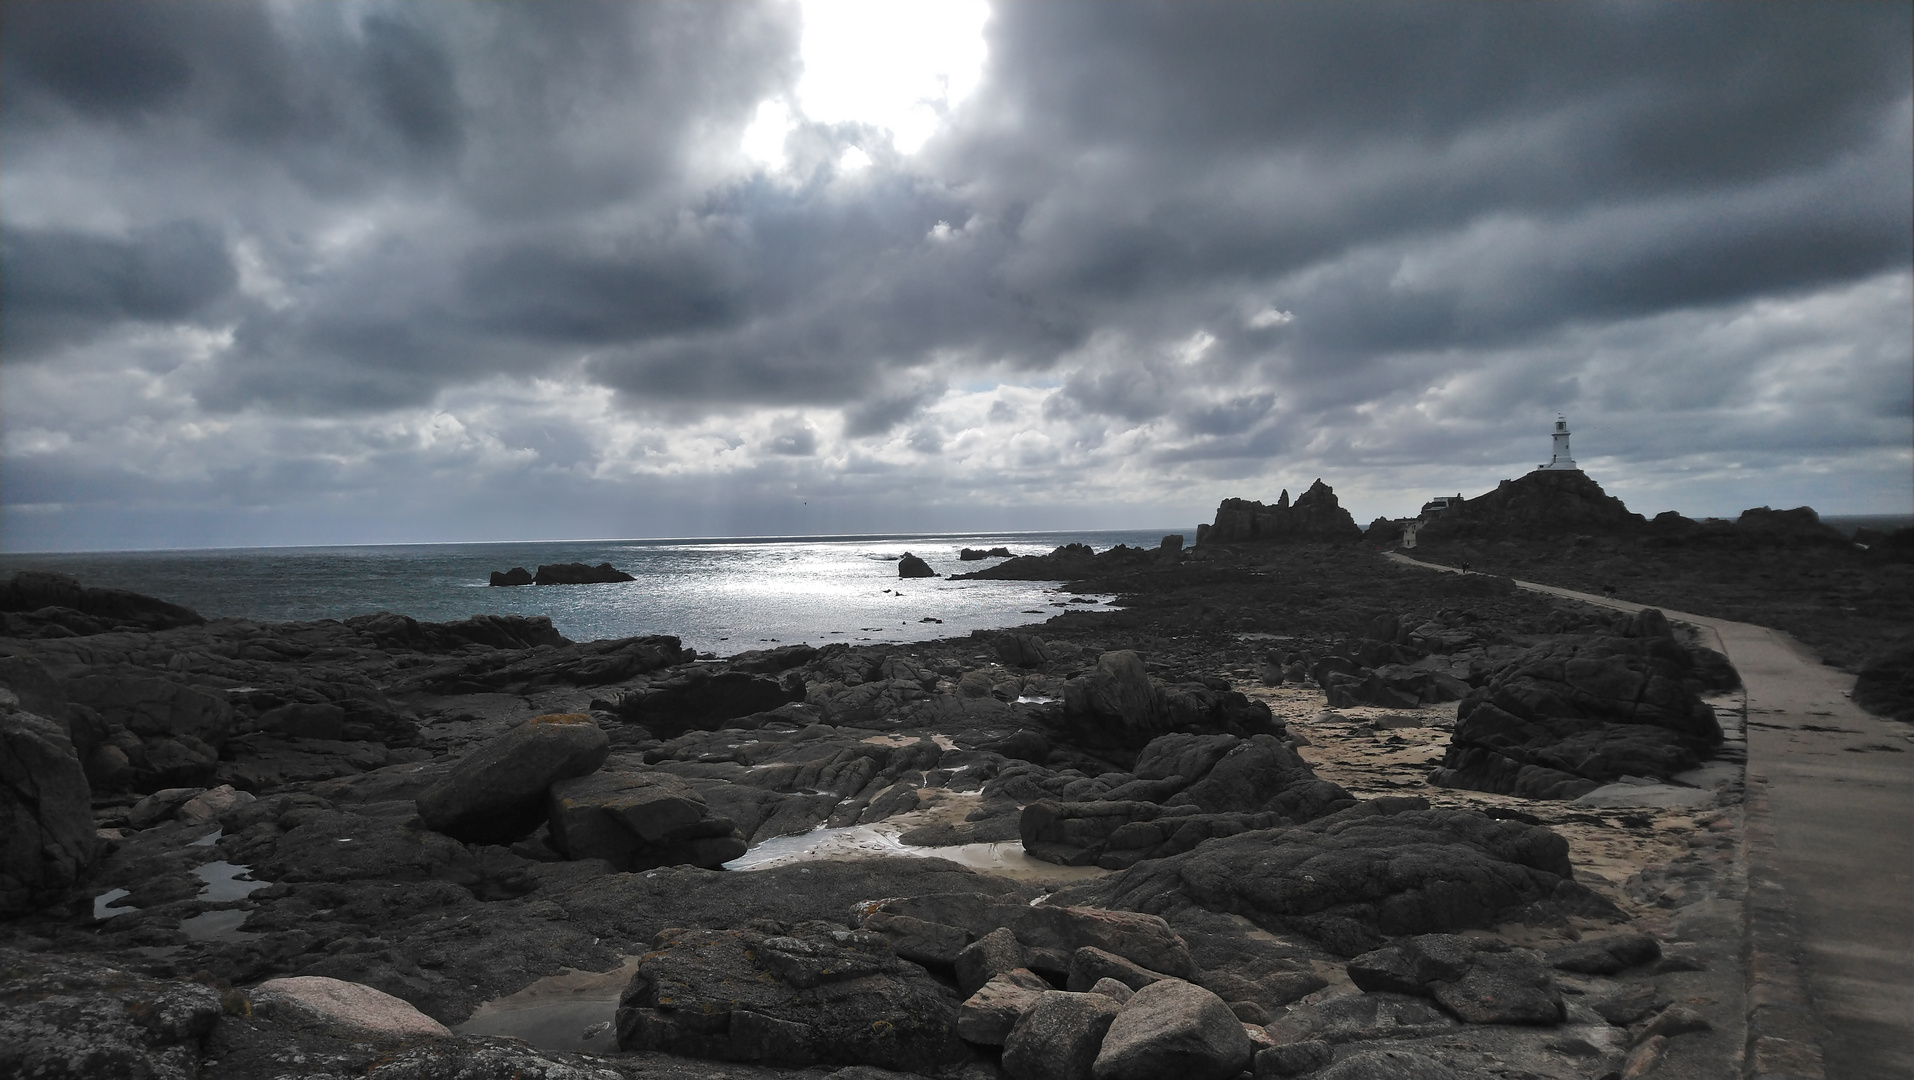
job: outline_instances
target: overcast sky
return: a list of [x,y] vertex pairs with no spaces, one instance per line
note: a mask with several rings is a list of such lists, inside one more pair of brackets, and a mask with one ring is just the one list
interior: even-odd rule
[[1727,515],[1763,503],[1853,514],[1914,511],[1914,32],[1908,4],[791,4],[315,3],[6,4],[0,45],[0,536],[4,550],[989,529],[1194,527],[1224,496],[1270,499],[1323,477],[1359,518],[1409,514],[1434,493],[1476,494],[1547,459],[1554,415],[1567,413],[1583,469],[1637,511]]

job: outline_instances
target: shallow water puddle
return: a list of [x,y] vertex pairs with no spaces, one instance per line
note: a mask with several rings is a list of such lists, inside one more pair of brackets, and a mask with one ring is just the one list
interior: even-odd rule
[[125,914],[139,909],[131,906],[115,907],[116,902],[130,895],[129,889],[117,888],[94,897],[93,916],[96,921],[104,920],[120,914]]
[[808,833],[768,839],[723,866],[730,871],[762,870],[802,862],[867,857],[942,858],[986,873],[1038,882],[1062,882],[1102,876],[1109,872],[1100,868],[1060,866],[1030,857],[1017,840],[938,847],[923,847],[906,844],[898,837],[910,826],[893,820],[862,825],[816,829]]
[[620,967],[601,973],[573,971],[539,980],[513,994],[480,1004],[469,1019],[453,1028],[456,1033],[520,1038],[540,1049],[553,1051],[607,1053],[617,1049],[613,1022],[619,996],[637,969],[639,956],[627,956]]
[[205,882],[196,899],[209,902],[222,902],[240,899],[259,889],[267,887],[270,883],[251,879],[249,866],[222,861],[216,861],[193,868],[193,873]]
[[[216,861],[195,867],[193,871],[204,883],[196,899],[211,903],[228,902],[241,899],[271,883],[250,879],[250,866],[222,861]],[[251,912],[241,909],[226,909],[202,912],[181,920],[179,929],[194,940],[234,940],[256,936],[239,929]]]
[[[861,740],[865,744],[886,746],[898,748],[915,745],[925,737],[897,734],[876,735]],[[942,750],[956,750],[957,746],[951,737],[943,734],[935,734],[927,737]]]

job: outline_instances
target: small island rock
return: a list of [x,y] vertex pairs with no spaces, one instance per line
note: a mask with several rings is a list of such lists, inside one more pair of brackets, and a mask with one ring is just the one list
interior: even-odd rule
[[540,566],[534,578],[535,585],[615,583],[634,581],[634,577],[605,562],[594,567],[581,563],[549,564]]

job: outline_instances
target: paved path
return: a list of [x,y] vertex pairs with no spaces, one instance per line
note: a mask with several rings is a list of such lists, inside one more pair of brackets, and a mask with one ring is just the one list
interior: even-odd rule
[[[1757,1016],[1779,991],[1760,987],[1769,963],[1798,964],[1807,1008],[1822,1031],[1817,1056],[1812,1025],[1751,1024],[1751,1075],[1827,1076],[1831,1080],[1906,1080],[1914,1076],[1914,750],[1908,726],[1872,716],[1848,700],[1853,677],[1822,664],[1814,654],[1786,635],[1764,627],[1664,609],[1669,618],[1712,630],[1743,679],[1747,696],[1749,818],[1756,841],[1750,849],[1751,1008]],[[1522,588],[1631,612],[1646,606],[1519,580]],[[1777,939],[1759,924],[1764,907],[1793,925]],[[1762,943],[1793,938],[1793,956],[1765,957]],[[1778,904],[1763,905],[1757,891],[1765,884],[1783,894]],[[1451,572],[1459,571],[1388,552],[1395,561]],[[1766,1050],[1753,1044],[1762,1030],[1778,1034]]]

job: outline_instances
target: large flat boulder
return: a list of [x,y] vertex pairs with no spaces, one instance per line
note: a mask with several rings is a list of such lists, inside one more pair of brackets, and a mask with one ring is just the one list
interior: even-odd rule
[[1161,1077],[1177,1077],[1186,1080],[1231,1080],[1250,1065],[1254,1048],[1239,1019],[1215,993],[1187,982],[1172,979],[1153,982],[1135,991],[1107,1031],[1093,1067],[1096,1080],[1154,1080]]
[[366,1037],[397,1040],[450,1037],[450,1031],[406,1001],[363,984],[319,976],[298,976],[271,979],[255,987],[250,996],[255,1009],[264,1006],[293,1011],[345,1038]]
[[920,967],[898,959],[880,934],[830,929],[817,923],[779,934],[742,930],[669,930],[659,935],[622,994],[615,1018],[620,1049],[657,1050],[682,1056],[794,1067],[868,1065],[900,1071],[927,1071],[962,1061],[968,1055],[956,1033],[958,999]]
[[572,859],[604,858],[620,871],[636,871],[664,865],[692,865],[713,869],[745,853],[748,845],[730,818],[713,814],[702,796],[684,779],[662,772],[636,769],[598,772],[553,783],[549,793],[549,823],[554,847]]
[[1267,929],[1310,936],[1331,951],[1350,957],[1378,947],[1393,936],[1488,927],[1529,912],[1573,912],[1595,917],[1614,917],[1613,907],[1573,880],[1566,840],[1546,828],[1490,818],[1476,811],[1428,810],[1423,799],[1375,799],[1314,822],[1213,840],[1183,854],[1145,863],[1121,873],[1058,892],[1052,901],[1147,912],[1167,912],[1187,904],[1246,917]]
[[526,835],[546,819],[548,790],[558,781],[591,773],[604,763],[609,751],[609,737],[583,714],[554,714],[536,717],[472,751],[415,801],[421,818],[428,828],[471,843],[506,843]]

